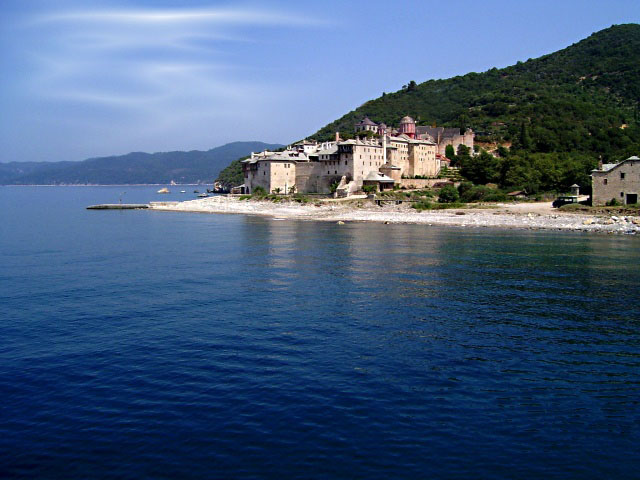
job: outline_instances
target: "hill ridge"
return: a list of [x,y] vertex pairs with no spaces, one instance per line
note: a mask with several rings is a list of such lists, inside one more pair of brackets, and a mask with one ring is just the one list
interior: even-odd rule
[[531,152],[578,152],[592,154],[610,161],[638,151],[640,132],[638,128],[638,103],[640,99],[640,24],[624,24],[609,27],[558,51],[499,69],[495,67],[481,73],[472,72],[447,79],[428,80],[419,84],[411,81],[400,90],[370,100],[327,125],[308,138],[332,139],[337,131],[347,134],[353,131],[353,124],[365,116],[395,126],[404,115],[413,116],[421,124],[474,129],[479,135],[479,140],[509,144],[518,138],[523,122],[529,127],[531,138]]
[[140,184],[166,184],[172,181],[179,183],[212,183],[221,170],[233,160],[248,155],[252,151],[258,151],[268,148],[280,148],[281,144],[272,144],[256,141],[235,141],[203,151],[199,150],[158,152],[132,152],[122,155],[102,157],[92,157],[81,161],[41,162],[18,162],[0,163],[0,184],[7,185],[109,185]]

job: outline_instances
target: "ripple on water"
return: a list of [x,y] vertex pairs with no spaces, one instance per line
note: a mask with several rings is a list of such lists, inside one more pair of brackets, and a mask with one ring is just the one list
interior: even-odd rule
[[[638,469],[640,366],[638,239],[563,233],[449,229],[423,226],[297,222],[235,216],[166,214],[114,215],[82,210],[99,189],[12,190],[12,196],[2,190],[0,253],[0,391],[1,475],[34,478],[283,478],[414,478],[435,477],[458,478],[633,478]],[[53,219],[30,223],[18,219],[35,218],[31,196],[59,207]],[[134,194],[144,202],[144,187]]]

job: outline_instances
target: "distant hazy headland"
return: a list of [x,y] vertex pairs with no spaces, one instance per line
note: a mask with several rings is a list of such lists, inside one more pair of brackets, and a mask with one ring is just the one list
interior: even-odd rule
[[205,151],[182,151],[151,153],[135,152],[120,156],[93,158],[77,162],[68,161],[54,162],[20,162],[0,163],[0,185],[104,185],[137,184],[167,184],[171,182],[187,184],[213,183],[220,171],[232,161],[261,150],[278,148],[282,145],[252,141],[231,143]]

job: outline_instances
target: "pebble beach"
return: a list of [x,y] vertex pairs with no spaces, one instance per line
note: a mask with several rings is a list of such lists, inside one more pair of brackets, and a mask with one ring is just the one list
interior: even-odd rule
[[268,216],[283,219],[340,222],[368,222],[437,225],[464,227],[478,227],[559,230],[629,234],[640,234],[640,216],[593,215],[565,212],[552,208],[550,203],[530,203],[496,204],[482,208],[472,208],[417,211],[408,204],[378,206],[368,201],[333,202],[329,201],[304,204],[293,202],[274,203],[270,201],[241,200],[237,197],[223,196],[215,196],[206,198],[174,203],[168,202],[155,202],[151,204],[150,210],[164,211],[220,214],[240,214]]

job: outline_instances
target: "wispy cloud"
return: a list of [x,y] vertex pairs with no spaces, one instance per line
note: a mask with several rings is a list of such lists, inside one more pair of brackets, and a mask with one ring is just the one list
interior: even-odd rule
[[322,19],[282,12],[260,9],[234,8],[209,8],[203,9],[186,8],[182,9],[128,9],[96,10],[81,10],[44,14],[33,18],[34,23],[64,22],[92,22],[122,24],[126,23],[143,24],[186,24],[205,23],[210,25],[215,23],[227,25],[231,24],[244,25],[250,24],[263,25],[282,25],[286,24],[303,25],[320,25],[326,23]]
[[139,109],[138,114],[148,113],[151,122],[159,111],[165,110],[167,115],[176,114],[178,110],[188,108],[190,112],[181,112],[182,116],[214,109],[228,108],[233,101],[241,101],[244,105],[253,94],[258,102],[261,94],[259,75],[242,75],[250,67],[236,51],[261,40],[256,33],[271,29],[297,29],[303,27],[317,27],[323,24],[321,20],[291,13],[249,8],[163,9],[138,9],[76,10],[41,14],[28,21],[26,28],[36,29],[47,39],[30,52],[37,74],[31,78],[34,93],[56,101],[92,104],[96,107]]

